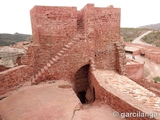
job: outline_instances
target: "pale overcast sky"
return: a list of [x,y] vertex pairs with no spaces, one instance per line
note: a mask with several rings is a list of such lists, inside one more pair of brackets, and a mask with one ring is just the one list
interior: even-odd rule
[[33,5],[39,5],[60,6],[76,6],[78,10],[79,10],[84,7],[87,3],[94,3],[96,7],[106,7],[110,5],[114,5],[114,7],[122,8],[121,9],[121,27],[137,27],[143,25],[158,23],[160,23],[160,18],[159,14],[160,10],[160,3],[159,5],[160,0],[1,0],[0,3],[0,33],[15,33],[15,32],[28,34],[32,34],[31,30],[30,15],[29,11],[35,6]]

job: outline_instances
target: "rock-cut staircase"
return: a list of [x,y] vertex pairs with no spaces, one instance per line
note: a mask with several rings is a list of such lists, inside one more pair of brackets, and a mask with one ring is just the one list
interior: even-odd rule
[[31,80],[31,84],[37,84],[43,79],[44,79],[45,76],[48,71],[49,73],[49,68],[54,64],[58,62],[62,57],[66,52],[67,54],[67,52],[70,48],[74,46],[74,44],[75,44],[79,41],[80,37],[84,36],[80,34],[77,34],[77,35],[73,37],[71,41],[65,45],[64,46],[57,54],[48,61],[46,65],[39,70],[34,76],[32,76]]

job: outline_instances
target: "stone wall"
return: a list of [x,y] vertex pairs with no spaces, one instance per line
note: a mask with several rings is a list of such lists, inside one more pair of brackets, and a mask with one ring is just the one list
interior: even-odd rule
[[131,60],[127,62],[126,67],[126,76],[131,79],[135,81],[141,81],[144,77],[144,64],[142,64]]
[[95,7],[95,39],[95,56],[96,67],[99,69],[107,69],[116,70],[116,57],[117,59],[116,51],[116,47],[113,43],[120,42],[120,9],[118,8],[114,8],[110,7],[102,8]]
[[145,50],[145,57],[149,59],[158,64],[160,64],[160,51],[151,51]]
[[126,46],[131,46],[137,48],[141,49],[140,50],[139,52],[141,52],[138,54],[142,54],[146,56],[145,57],[153,61],[154,62],[159,64],[160,62],[160,49],[158,47],[152,46],[147,46],[134,43],[126,43],[125,42]]
[[[124,43],[122,41],[120,42],[115,43],[116,49],[116,71],[120,74],[122,75],[126,75],[126,67],[125,69],[126,61],[126,56],[124,47],[125,47]],[[115,64],[115,63],[113,63],[111,64]]]
[[22,65],[17,66],[19,67],[14,67],[4,71],[0,72],[0,95],[1,95],[10,91],[15,90],[22,86],[25,82],[29,82],[29,85],[31,85],[31,79],[34,74],[34,69],[35,55],[37,50],[39,46],[38,47],[35,43],[33,46],[33,43],[30,47],[29,45],[26,55],[22,57],[21,62]]
[[23,65],[27,65],[34,66],[34,65],[36,59],[35,58],[38,48],[39,50],[39,45],[37,44],[31,44],[31,46],[29,46],[25,56],[21,58],[21,62]]
[[60,7],[42,6],[35,6],[31,11],[31,19],[33,35],[34,40],[33,43],[37,43],[40,44],[40,48],[37,51],[35,58],[37,62],[35,64],[35,72],[37,72],[57,53],[58,53],[65,44],[69,42],[72,37],[77,31],[77,12],[76,7]]
[[[127,92],[125,89],[121,89],[116,86],[118,86],[122,88],[124,87],[121,84],[121,83],[121,79],[117,78],[117,76],[116,76],[111,73],[104,75],[104,73],[100,74],[94,71],[89,73],[89,77],[91,84],[92,87],[90,88],[94,89],[95,93],[95,97],[97,101],[100,101],[104,103],[105,104],[107,104],[113,108],[114,110],[119,112],[120,113],[134,113],[138,112],[151,113],[155,113],[155,111],[153,111],[154,107],[152,104],[157,100],[159,100],[158,97],[155,97],[155,101],[146,102],[142,102],[143,99],[141,98],[146,98],[142,95],[144,97],[140,97],[141,102],[135,97],[138,96],[142,93],[140,93],[135,95],[126,95],[126,93],[130,94],[134,94],[131,92],[136,92],[129,87],[127,88],[125,88],[129,90]],[[146,117],[145,118],[141,117],[136,117],[139,120],[150,120],[150,118]],[[147,93],[155,96],[154,94],[144,88],[140,88],[147,91],[145,92],[149,92]],[[135,83],[134,82],[135,86],[132,88],[136,87],[135,89],[139,89],[139,85]],[[131,120],[135,120],[135,117],[129,117],[128,119]],[[156,108],[157,112],[156,112],[157,114],[159,110],[157,106]],[[133,86],[130,83],[125,86],[129,85]],[[122,80],[123,81],[127,82],[128,83],[129,81]],[[103,76],[106,76],[108,80],[105,80],[107,79]],[[107,83],[110,81],[111,81],[111,83]],[[114,78],[115,78],[115,80],[111,79]],[[146,94],[142,92],[144,95]],[[117,81],[117,82],[116,84],[115,81]],[[120,82],[120,83],[118,83],[119,80]],[[131,83],[132,81],[130,79]],[[122,83],[123,84],[125,84],[126,83]],[[147,98],[150,99],[152,98]],[[110,77],[111,76],[113,77]],[[123,80],[123,77],[122,78]],[[123,91],[125,92],[122,92]],[[153,103],[150,103],[151,102]]]
[[79,69],[83,66],[89,64],[89,59],[94,55],[93,42],[80,37],[75,43],[73,43],[72,47],[67,50],[65,50],[63,54],[60,56],[56,55],[59,57],[57,62],[56,62],[52,65],[49,68],[49,74],[50,74],[48,79],[58,79],[73,80],[75,76],[74,76]]
[[[95,64],[96,68],[101,69],[108,69],[113,70],[121,74],[125,74],[125,58],[123,53],[124,51],[123,44],[121,44],[120,35],[120,9],[111,7],[101,8],[95,7],[94,4],[88,4],[78,12],[76,7],[62,7],[40,6],[35,6],[31,11],[31,17],[33,36],[33,43],[40,44],[35,55],[34,70],[37,82],[40,82],[39,78],[41,78],[43,81],[49,79],[69,79],[73,80],[76,72],[84,65],[88,64],[90,58],[95,58]],[[114,45],[117,44],[118,46]]]
[[24,65],[20,65],[20,66],[12,68],[11,69],[0,72],[0,95],[4,94],[5,93],[16,89],[22,86],[26,81],[30,81],[30,76],[34,75],[33,74],[33,68],[30,66]]

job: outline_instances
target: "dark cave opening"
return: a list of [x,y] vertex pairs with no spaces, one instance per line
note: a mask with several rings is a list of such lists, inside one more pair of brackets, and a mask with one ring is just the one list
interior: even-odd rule
[[89,87],[88,76],[89,68],[89,64],[86,65],[81,67],[76,73],[74,77],[74,88],[73,88],[77,96],[82,104],[86,104],[86,94]]
[[86,96],[86,91],[81,91],[80,93],[79,91],[77,95],[83,105],[84,104],[86,103],[86,99],[85,94]]

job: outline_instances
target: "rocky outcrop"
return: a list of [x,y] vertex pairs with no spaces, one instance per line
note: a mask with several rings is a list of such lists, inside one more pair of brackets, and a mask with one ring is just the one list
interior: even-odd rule
[[20,65],[20,58],[25,55],[26,51],[25,49],[21,49],[9,47],[10,46],[7,46],[0,48],[0,65],[5,67],[8,68],[14,67],[18,65],[18,62]]

